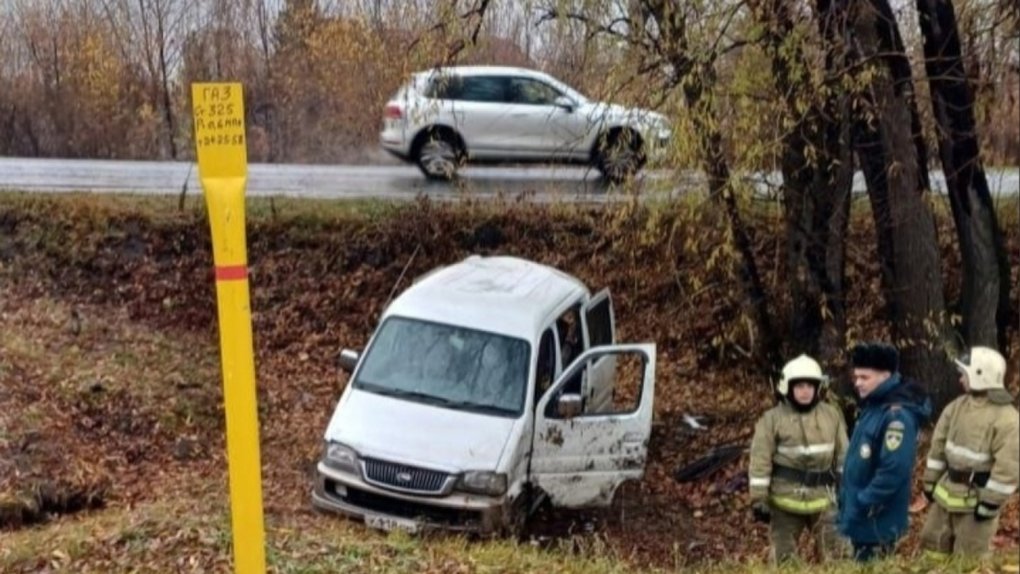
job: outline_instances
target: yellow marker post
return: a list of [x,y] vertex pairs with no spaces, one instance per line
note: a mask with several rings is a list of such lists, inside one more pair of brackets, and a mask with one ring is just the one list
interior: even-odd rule
[[235,570],[238,574],[265,573],[264,524],[262,501],[258,422],[245,233],[245,191],[247,175],[246,143],[242,88],[240,83],[192,83],[194,126],[200,176],[206,199],[211,228],[216,282],[224,392]]

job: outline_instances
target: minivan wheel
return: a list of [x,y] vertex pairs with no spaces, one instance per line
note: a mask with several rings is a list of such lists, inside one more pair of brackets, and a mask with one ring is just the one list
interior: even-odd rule
[[502,534],[510,538],[520,539],[525,533],[528,521],[533,511],[532,504],[534,501],[534,494],[529,484],[524,491],[509,505],[502,529]]
[[609,134],[600,148],[596,156],[596,166],[606,180],[613,184],[620,184],[633,177],[643,166],[645,159],[641,147],[641,143],[637,134],[629,130],[619,130]]
[[425,176],[430,179],[448,181],[454,179],[463,157],[461,148],[452,135],[441,132],[429,134],[419,148],[417,156],[417,164]]

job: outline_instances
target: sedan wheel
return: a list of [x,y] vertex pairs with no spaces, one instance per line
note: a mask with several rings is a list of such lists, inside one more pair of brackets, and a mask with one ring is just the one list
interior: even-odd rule
[[640,143],[624,134],[618,133],[607,142],[598,158],[598,169],[608,181],[614,184],[621,184],[639,171],[644,162],[644,158],[640,148]]
[[431,139],[423,144],[419,153],[418,163],[421,169],[426,176],[432,179],[450,180],[454,178],[458,169],[461,155],[456,145],[445,138]]

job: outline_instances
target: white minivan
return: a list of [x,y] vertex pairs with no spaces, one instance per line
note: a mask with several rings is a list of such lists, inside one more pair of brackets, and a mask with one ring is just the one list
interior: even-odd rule
[[344,349],[340,361],[352,374],[328,425],[312,498],[315,507],[357,517],[376,528],[415,531],[432,528],[487,532],[516,529],[545,500],[558,507],[578,508],[608,506],[621,482],[643,477],[651,428],[655,377],[655,344],[616,345],[612,303],[607,290],[593,296],[581,281],[553,268],[519,258],[474,256],[424,275],[387,307],[364,353]]

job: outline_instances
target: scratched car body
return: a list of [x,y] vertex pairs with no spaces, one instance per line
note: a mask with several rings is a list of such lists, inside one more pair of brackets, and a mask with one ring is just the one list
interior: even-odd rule
[[654,111],[592,100],[548,74],[525,68],[493,66],[455,66],[416,72],[386,104],[380,141],[383,148],[400,159],[417,164],[427,179],[452,180],[462,165],[471,162],[501,162],[586,163],[598,169],[610,183],[620,183],[637,173],[649,159],[661,158],[667,153],[672,137],[671,126],[665,116]]
[[[621,482],[643,476],[652,419],[655,376],[655,344],[616,345],[612,302],[607,290],[593,295],[580,280],[550,267],[513,257],[472,257],[424,275],[389,305],[363,353],[344,349],[340,363],[352,374],[327,427],[312,498],[315,507],[361,518],[372,527],[413,531],[434,528],[488,532],[513,531],[545,500],[558,507],[578,508],[608,506]],[[613,411],[614,384],[621,355],[627,355],[640,387],[637,399],[625,412]]]

